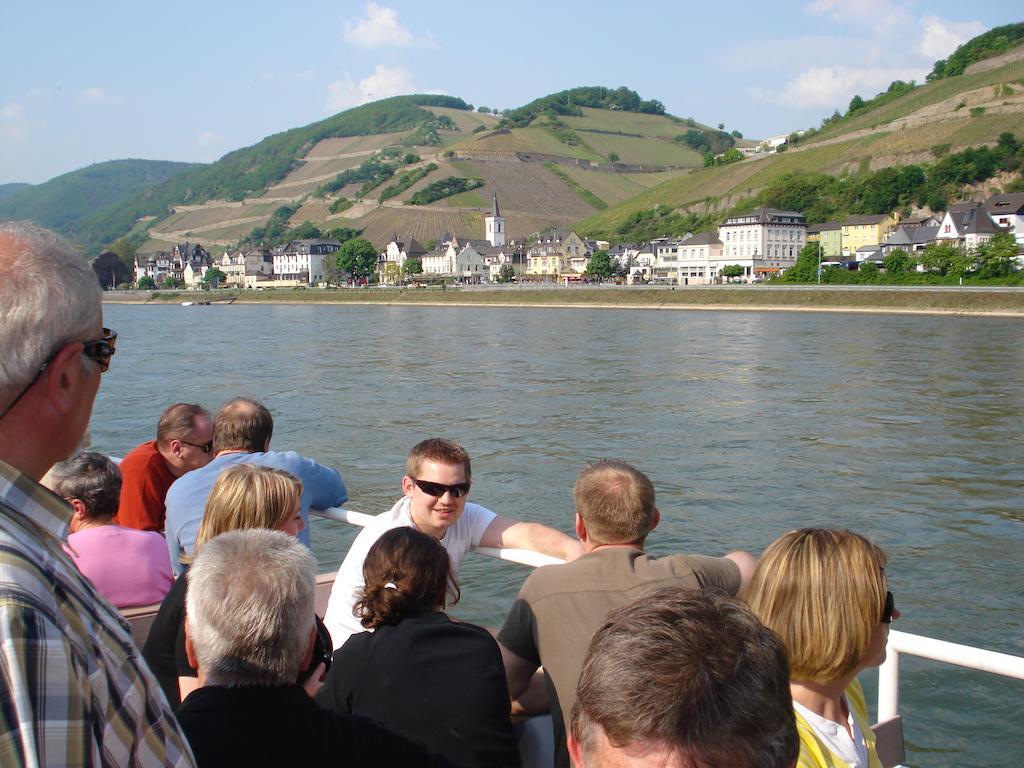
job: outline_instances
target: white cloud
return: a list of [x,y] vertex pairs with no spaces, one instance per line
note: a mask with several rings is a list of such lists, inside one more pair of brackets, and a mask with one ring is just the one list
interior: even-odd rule
[[107,95],[105,89],[101,87],[89,87],[79,92],[79,96],[85,101],[94,103],[103,101]]
[[883,20],[896,18],[902,20],[908,16],[907,11],[897,3],[887,0],[814,0],[806,6],[806,11],[813,15],[826,15],[836,22],[848,22],[863,23],[874,25]]
[[0,139],[12,142],[19,142],[24,140],[27,136],[31,125],[26,116],[24,105],[18,102],[11,102],[0,106]]
[[225,139],[224,136],[213,131],[204,131],[197,136],[197,144],[201,147],[208,147],[223,143]]
[[327,108],[330,112],[335,112],[372,101],[403,94],[416,93],[445,93],[437,89],[426,90],[417,88],[414,75],[404,67],[377,64],[373,73],[356,83],[348,76],[328,84]]
[[863,41],[833,36],[809,35],[796,38],[773,38],[748,41],[714,55],[713,61],[718,68],[728,71],[741,72],[745,71],[762,73],[766,71],[792,70],[795,61],[810,61],[849,60],[863,54],[864,46]]
[[864,68],[841,66],[820,66],[807,69],[776,92],[758,88],[748,89],[752,96],[763,101],[775,101],[797,108],[824,107],[846,107],[848,101],[857,92],[867,99],[886,89],[893,80],[922,80],[927,70],[920,68],[892,68],[872,67]]
[[410,45],[415,41],[409,29],[398,22],[398,12],[394,9],[378,5],[374,2],[369,2],[365,8],[365,16],[355,21],[345,22],[344,42],[366,48],[379,47],[402,47]]
[[920,20],[923,28],[921,41],[918,46],[918,51],[923,55],[933,60],[944,58],[950,54],[960,45],[970,39],[986,31],[986,26],[980,22],[950,22],[931,15]]
[[24,118],[24,107],[21,103],[13,102],[3,105],[0,109],[0,120],[5,122],[19,120]]

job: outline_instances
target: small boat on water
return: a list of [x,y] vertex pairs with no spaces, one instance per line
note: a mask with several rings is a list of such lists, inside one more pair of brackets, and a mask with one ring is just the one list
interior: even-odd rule
[[225,298],[209,300],[189,301],[185,301],[181,302],[181,306],[187,307],[192,306],[224,305],[233,304],[238,298],[235,296]]

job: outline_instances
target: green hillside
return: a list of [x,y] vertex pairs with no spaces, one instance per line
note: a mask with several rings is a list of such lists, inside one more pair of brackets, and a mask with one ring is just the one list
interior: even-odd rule
[[[873,181],[880,168],[915,166],[922,168],[921,196],[911,195],[904,200],[909,208],[929,202],[942,208],[950,202],[977,194],[972,185],[990,179],[1003,179],[993,188],[1006,189],[1022,185],[1013,149],[990,161],[984,158],[985,173],[947,174],[942,165],[943,158],[967,151],[969,166],[975,161],[971,148],[993,147],[1004,133],[1024,142],[1024,47],[1001,53],[1007,61],[984,70],[938,79],[923,85],[897,84],[871,100],[855,100],[846,114],[826,119],[821,129],[795,136],[784,152],[756,156],[731,165],[703,169],[670,180],[593,215],[577,225],[582,235],[625,239],[641,231],[645,236],[683,234],[674,229],[695,226],[709,228],[735,206],[749,206],[761,193],[780,183],[792,185],[803,176],[824,175],[841,179],[849,187]],[[928,186],[934,168],[935,186]]]
[[76,237],[81,222],[97,211],[111,204],[122,204],[126,198],[196,167],[195,164],[173,162],[129,159],[99,163],[59,176],[44,183],[30,186],[0,199],[0,217],[31,220],[69,236]]
[[108,207],[83,221],[75,234],[84,247],[95,248],[131,230],[139,219],[145,216],[165,216],[173,205],[199,204],[216,199],[239,201],[261,194],[270,186],[284,179],[304,155],[321,140],[337,137],[365,136],[400,131],[412,131],[411,140],[429,142],[443,120],[423,107],[436,106],[468,110],[468,105],[459,98],[435,95],[414,95],[394,97],[351,109],[321,121],[267,137],[253,146],[233,151],[214,163],[198,167],[138,194],[126,203]]
[[2,199],[18,193],[30,187],[31,185],[27,183],[20,183],[16,182],[12,183],[0,184],[0,199]]
[[[498,116],[447,106],[425,106],[432,119],[401,130],[386,130],[354,136],[321,138],[293,159],[286,174],[265,188],[234,201],[226,195],[204,202],[186,199],[173,200],[175,210],[149,224],[147,249],[180,239],[201,239],[224,248],[263,228],[282,204],[295,208],[288,223],[293,230],[309,222],[322,232],[341,226],[361,229],[370,239],[408,231],[425,240],[436,239],[444,230],[479,237],[492,194],[498,195],[512,237],[524,237],[540,229],[568,226],[609,204],[704,164],[700,153],[674,139],[688,128],[687,122],[664,114],[575,106],[564,119],[573,121],[571,128],[545,111],[524,127],[501,128]],[[371,104],[383,130],[404,125],[392,112],[405,112],[409,103],[393,99]],[[593,96],[605,93],[630,102],[632,92],[582,89]],[[227,178],[231,167],[219,170]]]

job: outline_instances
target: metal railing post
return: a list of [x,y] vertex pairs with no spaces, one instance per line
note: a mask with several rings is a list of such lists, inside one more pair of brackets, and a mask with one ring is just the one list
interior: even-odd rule
[[899,654],[890,638],[887,644],[886,660],[879,668],[877,710],[878,722],[884,722],[898,715],[899,703]]

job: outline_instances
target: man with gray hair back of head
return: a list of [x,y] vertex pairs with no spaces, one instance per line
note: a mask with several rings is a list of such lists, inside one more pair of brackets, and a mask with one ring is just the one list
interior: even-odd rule
[[666,588],[612,611],[594,636],[585,659],[569,722],[568,749],[575,767],[659,765],[668,768],[789,768],[796,764],[800,748],[790,695],[788,657],[780,637],[764,626],[741,601],[697,590]]
[[0,765],[123,765],[192,766],[190,750],[163,696],[117,612],[80,573],[62,548],[73,515],[70,506],[37,482],[55,464],[75,452],[88,425],[101,374],[110,366],[117,334],[103,327],[99,283],[85,260],[55,234],[27,223],[0,221],[0,431],[0,617]]
[[203,545],[187,574],[186,652],[190,663],[197,668],[201,687],[187,695],[178,711],[178,718],[190,742],[200,768],[233,764],[272,768],[283,765],[410,766],[449,766],[446,761],[369,721],[343,716],[320,708],[297,680],[312,658],[316,630],[314,620],[315,558],[295,538],[279,531],[248,529],[220,534]]

